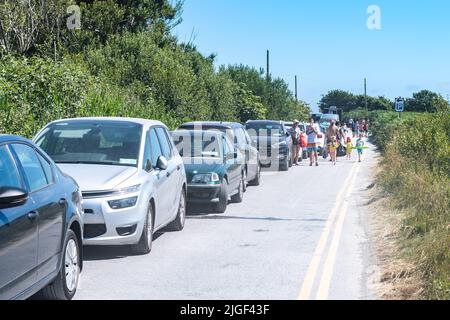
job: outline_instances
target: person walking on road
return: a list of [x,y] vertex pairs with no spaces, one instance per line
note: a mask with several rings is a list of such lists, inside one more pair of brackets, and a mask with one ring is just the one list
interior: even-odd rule
[[352,151],[353,149],[353,145],[351,137],[347,137],[346,149],[347,159],[347,160],[351,160]]
[[336,137],[337,136],[333,136],[332,138],[331,136],[331,140],[328,147],[329,147],[329,149],[331,160],[333,165],[336,165],[337,151],[338,145],[339,145],[337,140]]
[[300,139],[301,140],[299,161],[302,162],[303,160],[303,152],[305,151],[307,155],[307,136],[305,131],[301,130],[301,134]]
[[[331,142],[332,136],[337,137],[338,133],[338,128],[334,120],[333,119],[330,123],[329,127],[327,128],[326,135],[326,142],[327,148]],[[328,154],[330,152],[329,148],[328,150]],[[332,159],[329,160],[332,161]]]
[[317,151],[318,151],[317,145],[318,141],[318,137],[320,132],[320,130],[313,117],[310,117],[310,122],[308,126],[306,131],[307,137],[307,151],[309,152],[310,158],[310,166],[314,166],[313,165],[315,159],[315,162],[316,166],[319,166],[318,161],[318,155]]
[[296,166],[298,166],[299,155],[301,147],[301,131],[299,128],[299,123],[301,123],[297,120],[294,120],[293,125],[293,126],[289,131],[290,136],[291,134],[292,144],[292,164]]
[[358,162],[359,162],[363,161],[361,159],[363,152],[364,146],[365,144],[363,140],[363,133],[360,133],[359,137],[356,142],[356,147],[358,154]]

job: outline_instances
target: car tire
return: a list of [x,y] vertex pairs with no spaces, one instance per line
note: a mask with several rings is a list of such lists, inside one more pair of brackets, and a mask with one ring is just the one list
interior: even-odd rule
[[244,192],[246,192],[248,183],[247,178],[248,178],[247,171],[248,170],[244,170],[243,173],[244,177],[243,179],[244,183],[243,188]]
[[285,163],[280,164],[280,171],[288,171],[289,169],[289,159],[287,159],[283,162]]
[[186,199],[186,193],[184,187],[181,193],[178,211],[177,215],[174,221],[170,223],[167,227],[168,232],[169,231],[179,231],[183,230],[185,224],[186,212],[186,204],[187,206]]
[[223,184],[222,182],[221,188],[219,194],[219,203],[216,203],[214,206],[214,212],[217,213],[225,213],[228,203],[228,183],[226,179],[223,179]]
[[258,164],[256,177],[251,181],[250,180],[249,185],[254,186],[258,186],[260,185],[261,175],[261,166],[262,165]]
[[153,209],[151,204],[149,204],[149,206],[144,226],[141,237],[138,243],[133,246],[132,249],[133,252],[138,255],[144,255],[150,253],[152,248],[153,236],[153,217],[154,219],[153,213]]
[[244,189],[243,187],[244,183],[244,177],[242,177],[238,187],[238,193],[236,194],[231,197],[231,201],[234,203],[240,203],[243,201]]
[[67,232],[66,238],[63,246],[61,267],[55,280],[41,291],[42,296],[44,299],[57,300],[71,300],[75,294],[77,289],[80,274],[81,256],[80,245],[77,236],[70,228]]

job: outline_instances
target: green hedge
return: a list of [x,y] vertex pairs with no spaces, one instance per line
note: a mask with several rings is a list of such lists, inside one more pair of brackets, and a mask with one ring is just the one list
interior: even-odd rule
[[450,115],[449,110],[433,113],[405,113],[400,116],[394,112],[372,112],[366,113],[360,110],[347,115],[348,117],[369,119],[373,140],[379,147],[384,157],[382,164],[383,169],[378,178],[382,187],[391,198],[395,206],[405,213],[401,231],[402,251],[406,258],[418,265],[422,277],[427,284],[425,298],[432,299],[450,299]]

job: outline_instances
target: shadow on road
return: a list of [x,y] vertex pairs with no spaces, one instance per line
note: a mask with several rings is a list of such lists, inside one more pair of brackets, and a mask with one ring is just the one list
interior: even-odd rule
[[[137,254],[134,254],[130,246],[83,246],[83,260],[86,261],[112,260],[116,259],[120,259],[132,256],[137,256]],[[155,241],[165,233],[163,232],[156,232],[153,237],[153,241]]]

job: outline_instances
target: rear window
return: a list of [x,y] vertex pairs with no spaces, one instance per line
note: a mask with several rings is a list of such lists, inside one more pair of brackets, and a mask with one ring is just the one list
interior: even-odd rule
[[202,158],[222,158],[222,151],[220,147],[220,138],[222,135],[210,131],[196,132],[185,130],[181,130],[173,132],[172,136],[176,147],[179,153],[182,157],[191,158],[195,157]]
[[252,136],[269,136],[280,137],[284,135],[284,129],[282,125],[278,123],[250,123],[246,125],[246,129],[248,133]]

